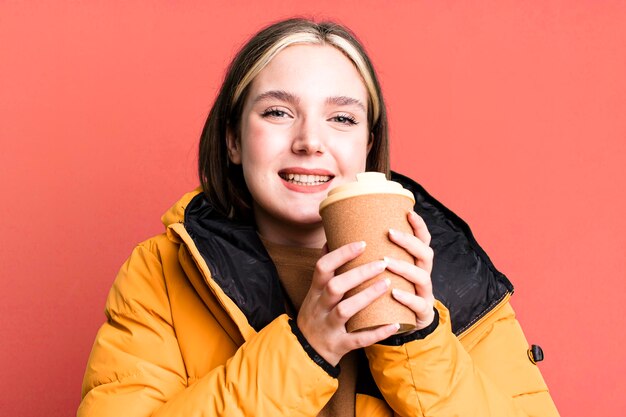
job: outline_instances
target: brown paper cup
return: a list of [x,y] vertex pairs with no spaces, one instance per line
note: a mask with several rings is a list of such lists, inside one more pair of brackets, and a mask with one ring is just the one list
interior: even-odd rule
[[[387,256],[413,263],[415,259],[402,248],[389,240],[388,233],[390,228],[409,233],[413,233],[406,214],[413,209],[414,202],[412,194],[401,187],[388,189],[381,182],[389,183],[381,173],[367,173],[358,175],[358,182],[352,187],[348,184],[331,191],[328,198],[321,203],[320,209],[329,249],[333,250],[346,244],[358,241],[365,241],[367,245],[363,254],[339,268],[335,273],[340,274],[353,268],[376,260],[380,260]],[[391,289],[396,288],[415,294],[414,284],[387,270],[345,294],[349,297],[378,281],[389,277],[391,284],[388,292],[356,314],[347,322],[346,327],[349,332],[374,328],[385,324],[400,323],[399,333],[413,330],[416,326],[416,318],[414,312],[394,299],[391,294]],[[370,180],[377,183],[367,187]]]

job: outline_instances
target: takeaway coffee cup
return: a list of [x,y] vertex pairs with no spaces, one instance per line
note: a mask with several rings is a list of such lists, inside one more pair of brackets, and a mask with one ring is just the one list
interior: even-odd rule
[[[351,242],[366,241],[365,251],[358,257],[339,268],[335,273],[339,274],[358,266],[377,260],[387,256],[413,263],[415,258],[389,239],[388,232],[390,228],[412,234],[412,229],[407,218],[407,213],[413,209],[415,201],[411,192],[403,188],[399,183],[387,180],[383,173],[373,172],[359,173],[355,182],[342,185],[331,190],[326,198],[320,203],[320,212],[327,239],[329,250],[333,250]],[[391,282],[390,289],[382,296],[356,314],[347,322],[346,327],[349,332],[370,329],[386,324],[399,323],[400,327],[398,333],[413,330],[416,326],[416,318],[414,312],[394,299],[391,294],[391,289],[396,288],[415,293],[414,284],[386,269],[383,273],[355,288],[345,295],[349,297],[382,279],[389,278]]]

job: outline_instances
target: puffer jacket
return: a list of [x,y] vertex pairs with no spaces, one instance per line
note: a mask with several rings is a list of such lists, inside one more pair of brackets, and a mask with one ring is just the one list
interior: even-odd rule
[[[253,416],[316,416],[338,387],[337,379],[309,355],[292,330],[276,270],[252,226],[234,223],[217,215],[198,190],[185,195],[162,217],[167,232],[138,245],[120,271],[108,296],[105,312],[107,319],[97,334],[84,377],[78,417]],[[528,345],[508,300],[514,289],[505,276],[498,272],[474,239],[466,224],[408,178],[395,174],[392,178],[412,190],[416,197],[416,210],[425,220],[431,233],[435,259],[432,277],[440,323],[429,336],[397,346],[377,344],[360,351],[355,416],[559,416],[538,368],[527,356]]]

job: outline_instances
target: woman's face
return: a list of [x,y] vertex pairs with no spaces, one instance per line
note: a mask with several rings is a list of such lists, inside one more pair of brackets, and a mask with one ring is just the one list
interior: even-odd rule
[[269,240],[279,243],[293,244],[314,239],[324,241],[318,209],[330,188],[355,180],[355,174],[365,170],[370,135],[367,120],[368,93],[360,75],[350,60],[334,47],[314,45],[294,45],[283,49],[253,80],[243,108],[239,138],[229,133],[228,142],[231,162],[242,165],[245,180],[254,201],[254,214],[260,233]]

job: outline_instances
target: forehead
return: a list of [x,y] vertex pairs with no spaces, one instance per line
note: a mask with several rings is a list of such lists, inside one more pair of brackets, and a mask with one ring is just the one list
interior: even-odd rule
[[335,47],[328,45],[299,44],[290,46],[278,53],[255,78],[252,82],[251,89],[253,93],[259,94],[266,90],[284,90],[293,94],[309,96],[349,96],[366,101],[367,90],[360,74],[351,60]]

